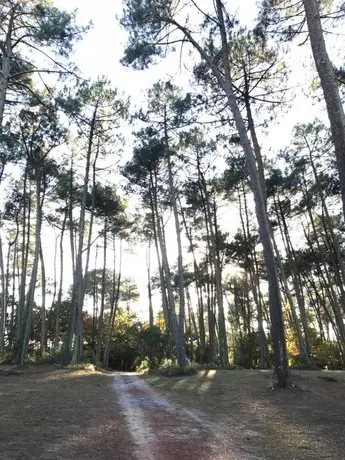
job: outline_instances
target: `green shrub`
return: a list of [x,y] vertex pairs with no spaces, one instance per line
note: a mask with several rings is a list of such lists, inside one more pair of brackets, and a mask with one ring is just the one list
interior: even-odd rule
[[240,367],[249,369],[258,367],[260,360],[260,345],[258,331],[254,331],[237,339],[235,344],[234,353],[234,361],[235,365]]
[[165,359],[162,363],[157,370],[159,374],[169,377],[176,376],[191,375],[196,373],[200,370],[200,366],[198,364],[192,363],[188,365],[184,366],[179,366],[175,360],[169,359]]
[[55,364],[63,366],[68,366],[71,361],[72,357],[72,353],[64,349],[60,349],[60,350],[45,353],[39,358],[35,360],[36,363],[40,363]]
[[96,369],[95,365],[90,363],[79,363],[81,364],[71,365],[67,367],[78,370],[83,370],[91,372],[94,372]]
[[329,341],[325,341],[314,345],[313,354],[315,361],[319,367],[326,369],[334,370],[339,369],[344,369],[344,360],[342,356],[338,346],[336,342]]
[[152,369],[151,363],[149,359],[148,358],[144,358],[136,368],[136,371],[140,373],[145,374],[149,373]]

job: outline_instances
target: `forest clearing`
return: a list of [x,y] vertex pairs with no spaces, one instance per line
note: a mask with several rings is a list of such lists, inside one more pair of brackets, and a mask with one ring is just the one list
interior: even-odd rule
[[138,374],[100,372],[82,369],[60,369],[46,365],[21,368],[0,366],[0,426],[1,460],[38,459],[81,459],[168,460],[180,458],[188,460],[246,460],[263,459],[272,460],[345,459],[344,420],[344,398],[345,372],[294,371],[295,387],[284,391],[271,391],[272,374],[268,371],[244,370],[204,370],[193,376],[176,377],[148,376],[140,379]]

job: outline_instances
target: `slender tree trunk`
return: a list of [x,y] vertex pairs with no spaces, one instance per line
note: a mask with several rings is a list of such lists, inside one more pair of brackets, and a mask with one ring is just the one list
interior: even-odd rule
[[46,318],[46,273],[43,253],[41,241],[39,243],[39,254],[41,266],[41,271],[42,293],[41,316],[41,356],[42,354],[42,357],[46,350],[46,332],[45,328]]
[[154,319],[153,310],[152,299],[151,278],[151,259],[150,255],[151,251],[151,241],[149,241],[149,245],[147,249],[146,259],[147,271],[147,276],[148,282],[147,286],[148,290],[149,310],[149,322],[150,328],[153,328],[154,324]]
[[122,272],[122,240],[120,240],[119,262],[119,266],[118,270],[117,281],[115,276],[116,270],[116,248],[115,244],[116,240],[114,235],[113,246],[113,275],[112,298],[109,319],[108,327],[108,331],[104,354],[103,365],[105,368],[109,366],[109,358],[112,336],[115,326],[116,316],[120,295],[120,291]]
[[23,196],[23,213],[22,218],[21,241],[21,256],[20,267],[18,263],[18,280],[20,279],[18,286],[19,290],[18,297],[19,297],[17,310],[16,327],[16,339],[19,344],[20,336],[21,324],[23,316],[25,300],[26,279],[27,273],[28,254],[30,239],[30,228],[31,206],[31,193],[27,194],[28,181],[27,164],[24,175]]
[[273,346],[275,372],[277,377],[279,387],[287,387],[290,381],[288,366],[285,335],[279,283],[270,233],[270,226],[266,210],[263,192],[262,191],[258,171],[256,166],[254,153],[247,134],[245,125],[233,91],[228,54],[228,45],[225,25],[223,13],[223,5],[220,0],[216,0],[216,5],[222,44],[222,54],[224,73],[224,84],[230,109],[231,109],[239,135],[242,147],[245,154],[253,192],[261,240],[263,247],[269,286],[269,296],[270,312],[272,325],[271,329]]
[[[327,302],[331,305],[333,312],[335,320],[335,324],[342,341],[343,349],[345,346],[345,327],[336,292],[334,291],[334,287],[327,270],[325,270],[326,276],[321,267],[317,264],[316,266],[317,272],[327,294]],[[304,233],[308,244],[310,249],[314,254],[314,249],[313,244],[310,239],[306,230],[304,228]],[[314,283],[314,290],[317,296],[318,290]],[[324,302],[324,308],[327,314],[328,310],[326,306],[326,302]],[[328,312],[328,318],[332,317]],[[309,280],[312,281],[312,278]]]
[[160,244],[160,240],[158,235],[159,227],[159,219],[157,201],[157,182],[157,177],[150,171],[150,204],[152,220],[152,225],[156,252],[159,272],[161,289],[162,299],[162,305],[165,323],[165,326],[170,337],[172,333],[172,322],[171,313],[167,296],[166,285],[164,275],[164,271],[161,260],[161,254],[159,248]]
[[[188,328],[189,332],[190,352],[190,359],[191,361],[195,361],[194,349],[193,334],[192,310],[191,299],[191,298],[188,285],[186,288],[187,307],[188,311]],[[186,322],[186,330],[187,328],[187,320]],[[195,327],[195,322],[194,325]]]
[[68,214],[68,210],[67,208],[65,214],[61,231],[59,248],[60,256],[60,266],[59,281],[59,285],[56,305],[55,306],[55,327],[54,346],[54,350],[58,349],[60,341],[60,316],[62,300],[63,279],[64,265],[64,255],[63,244]]
[[174,183],[168,140],[166,110],[164,116],[165,140],[165,145],[167,157],[167,161],[169,182],[170,196],[174,217],[178,251],[178,273],[179,295],[179,315],[177,325],[176,343],[177,361],[180,366],[185,366],[185,354],[184,335],[185,313],[184,274],[182,250],[181,230],[180,226],[177,202],[177,198],[176,189]]
[[277,377],[279,387],[284,388],[289,385],[290,379],[287,357],[286,344],[279,283],[273,249],[270,234],[270,226],[266,210],[264,197],[261,187],[260,179],[256,164],[255,157],[250,141],[248,137],[246,127],[233,90],[230,68],[229,57],[229,48],[223,10],[224,6],[221,0],[215,0],[215,5],[217,16],[217,24],[219,28],[221,39],[223,74],[218,68],[212,59],[193,37],[189,30],[174,20],[169,19],[169,22],[181,30],[185,36],[199,52],[202,58],[206,61],[216,78],[221,88],[223,88],[226,94],[229,107],[233,115],[235,123],[246,160],[252,187],[261,240],[263,247],[269,287],[269,300],[275,373]]
[[40,190],[41,184],[41,175],[36,171],[37,176],[36,181],[36,212],[35,247],[34,258],[30,281],[26,298],[23,319],[21,325],[21,331],[20,335],[16,361],[18,365],[23,365],[27,352],[31,322],[32,312],[34,301],[34,297],[37,278],[39,261],[41,234],[42,212],[42,203]]
[[222,270],[219,251],[218,242],[219,240],[218,235],[217,212],[216,205],[214,200],[213,210],[213,214],[214,222],[211,226],[212,248],[213,248],[215,265],[215,273],[216,291],[218,310],[218,336],[219,340],[220,360],[222,367],[228,367],[229,365],[227,338],[223,300],[222,275]]
[[216,344],[215,325],[213,309],[213,288],[215,276],[214,275],[215,268],[214,270],[215,259],[213,256],[212,242],[214,239],[212,236],[212,222],[209,204],[209,195],[207,190],[206,183],[203,179],[199,161],[198,160],[198,165],[199,187],[202,198],[204,218],[205,222],[206,235],[207,253],[206,258],[207,262],[207,298],[208,322],[209,336],[210,360],[214,361],[216,354]]
[[278,263],[280,267],[280,274],[284,288],[290,307],[294,328],[296,329],[300,353],[303,363],[308,367],[314,366],[313,365],[311,346],[309,340],[309,335],[303,295],[300,291],[295,267],[292,258],[288,229],[279,199],[278,202],[274,196],[274,204],[279,227],[286,254],[289,267],[293,281],[293,284],[295,291],[297,303],[300,311],[304,334],[303,334],[297,313],[295,303],[291,293],[290,287],[286,278],[284,269],[281,263],[280,257],[278,257],[279,261]]
[[[260,351],[260,368],[270,368],[269,360],[267,340],[263,325],[263,320],[262,305],[259,293],[258,294],[259,284],[258,277],[255,271],[255,267],[253,261],[249,255],[247,257],[247,262],[254,301],[257,308],[257,316]],[[249,225],[249,218],[246,193],[243,181],[242,184],[242,191],[243,195],[245,222],[242,213],[242,202],[239,190],[239,193],[240,216],[243,234],[249,246],[250,237],[251,237]]]
[[104,318],[105,303],[106,287],[106,275],[107,253],[107,230],[108,232],[107,223],[107,218],[105,217],[104,227],[103,232],[104,232],[103,245],[103,257],[102,280],[101,303],[99,318],[98,323],[97,337],[96,352],[96,364],[100,366],[101,360],[101,355],[103,340]]
[[345,115],[333,66],[328,54],[325,43],[321,21],[318,2],[315,0],[303,0],[312,51],[316,67],[320,80],[326,104],[327,111],[330,124],[340,181],[340,186],[343,205],[343,212],[345,217]]
[[19,250],[18,248],[19,244],[19,237],[15,243],[13,259],[12,274],[13,281],[12,286],[11,312],[11,334],[10,347],[12,350],[15,346],[17,339],[17,326],[19,319],[18,320],[19,311],[19,307],[18,302],[15,301],[16,297],[17,287],[17,283],[19,286],[20,278],[20,273],[18,269],[19,263]]
[[88,237],[86,253],[86,259],[84,273],[84,278],[85,278],[89,268],[89,263],[91,250],[92,240],[92,235],[94,218],[95,204],[95,198],[96,176],[96,166],[100,150],[99,141],[97,147],[92,167],[92,187],[91,200],[90,219],[90,223],[88,233]]
[[167,253],[166,246],[163,234],[162,225],[160,221],[159,216],[157,200],[156,199],[154,203],[155,209],[155,214],[157,217],[157,234],[162,260],[162,266],[164,274],[167,292],[168,307],[169,315],[171,322],[171,333],[176,346],[177,346],[178,340],[177,333],[178,335],[178,326],[175,307],[175,303],[172,285],[171,276]]
[[[6,281],[5,270],[3,250],[3,244],[2,239],[0,233],[0,269],[1,287],[0,310],[0,354],[4,353],[5,345],[5,324],[7,309],[6,286]],[[8,247],[8,251],[10,250]]]
[[[5,287],[5,327],[7,325],[7,344],[9,349],[12,349],[13,342],[14,336],[14,326],[15,310],[14,299],[16,287],[15,276],[15,264],[17,244],[19,233],[18,217],[16,217],[16,233],[12,241],[9,242],[8,247],[6,264]],[[7,314],[9,303],[10,279],[11,275],[10,270],[12,270],[12,289],[13,297],[11,300],[11,307],[12,305],[10,316],[7,322]],[[10,268],[11,262],[11,254],[13,251],[13,261],[12,268]]]
[[192,254],[193,260],[193,264],[195,276],[195,283],[196,291],[198,299],[198,316],[199,334],[200,360],[202,362],[204,362],[206,357],[206,337],[205,332],[204,313],[203,296],[202,291],[200,270],[196,258],[195,249],[192,236],[192,232],[188,228],[185,216],[185,214],[182,209],[181,202],[180,206],[186,235],[190,246],[190,250]]
[[14,26],[14,22],[16,11],[16,6],[13,6],[11,10],[5,37],[3,44],[1,48],[1,61],[0,84],[0,129],[2,130],[4,115],[5,108],[6,104],[6,97],[9,84],[11,69],[11,62],[13,54],[12,45],[12,35]]
[[56,299],[58,287],[57,270],[58,247],[58,241],[59,237],[56,235],[54,246],[54,254],[53,265],[54,263],[53,272],[53,294],[48,315],[48,319],[47,330],[54,330],[54,339],[52,336],[50,339],[50,349],[54,352],[55,346],[54,347],[55,338],[55,333],[54,314],[56,310]]
[[[73,183],[74,179],[73,168],[73,157],[70,172],[69,190],[68,211],[69,236],[70,242],[71,257],[72,265],[73,277],[75,276],[75,266],[76,262],[75,257],[75,251],[74,228],[74,223],[73,212],[74,198]],[[75,281],[73,278],[73,283],[75,283]]]
[[84,298],[83,267],[83,252],[85,228],[86,207],[89,181],[91,157],[92,153],[95,134],[97,112],[98,110],[98,106],[96,104],[90,124],[90,128],[86,158],[84,179],[80,210],[79,224],[78,229],[78,243],[76,259],[74,283],[72,300],[73,304],[72,321],[71,321],[68,346],[71,350],[74,333],[74,338],[72,362],[77,363],[82,354],[83,350],[83,333],[82,314]]

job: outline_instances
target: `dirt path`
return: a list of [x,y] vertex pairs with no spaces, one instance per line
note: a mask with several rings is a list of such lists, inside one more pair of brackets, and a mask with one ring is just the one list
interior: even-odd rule
[[125,374],[118,374],[114,376],[113,386],[119,406],[126,421],[127,428],[135,446],[135,455],[138,460],[174,460],[178,459],[189,460],[250,460],[259,459],[237,445],[232,445],[229,439],[225,441],[218,438],[215,427],[211,422],[207,420],[204,414],[191,412],[170,402],[136,376]]

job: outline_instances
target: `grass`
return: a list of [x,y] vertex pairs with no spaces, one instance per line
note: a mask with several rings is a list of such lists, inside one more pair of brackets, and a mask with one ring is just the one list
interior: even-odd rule
[[72,459],[77,460],[118,458],[128,459],[132,458],[122,415],[116,407],[112,388],[112,376],[86,368],[76,368],[58,369],[48,365],[31,366],[20,369],[0,366],[0,460]]
[[[248,448],[259,457],[272,460],[345,459],[345,372],[297,371],[293,373],[296,387],[282,391],[271,391],[271,372],[242,370],[203,370],[194,375],[170,378],[159,375],[148,375],[143,378],[161,393],[195,412],[202,411],[224,441]],[[61,369],[48,365],[26,367],[22,369],[0,366],[0,460],[65,459],[81,460],[96,459],[118,459],[129,460],[134,458],[132,441],[112,390],[113,376],[86,367]]]
[[268,459],[292,460],[303,459],[345,459],[345,372],[297,371],[293,374],[295,388],[272,391],[272,375],[270,371],[247,370],[206,370],[192,376],[170,378],[150,375],[144,377],[146,381],[172,399],[188,408],[205,412],[217,431],[221,433],[223,439],[232,439],[237,444],[249,447],[251,451]]

